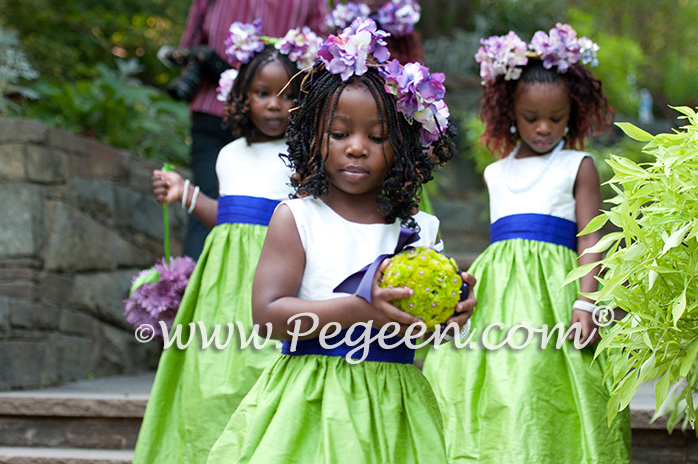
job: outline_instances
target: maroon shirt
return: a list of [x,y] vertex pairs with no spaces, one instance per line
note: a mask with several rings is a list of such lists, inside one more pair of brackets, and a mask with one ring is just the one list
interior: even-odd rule
[[[319,35],[326,36],[327,28],[325,21],[327,0],[193,0],[189,12],[185,29],[180,41],[180,46],[185,47],[207,44],[217,52],[221,57],[225,59],[225,48],[224,44],[230,25],[235,21],[250,23],[257,18],[262,18],[262,34],[274,37],[283,37],[290,29],[308,26]],[[216,85],[203,80],[201,87],[190,104],[190,110],[224,117],[223,103],[216,99]],[[203,13],[204,15],[203,25],[199,34],[193,38]]]

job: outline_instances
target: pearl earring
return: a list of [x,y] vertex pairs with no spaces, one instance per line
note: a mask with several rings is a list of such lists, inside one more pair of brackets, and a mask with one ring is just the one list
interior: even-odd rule
[[518,131],[517,130],[516,126],[512,124],[509,129],[509,130],[511,134],[514,134]]
[[569,130],[567,126],[564,128],[563,135],[564,136],[566,136],[568,134]]

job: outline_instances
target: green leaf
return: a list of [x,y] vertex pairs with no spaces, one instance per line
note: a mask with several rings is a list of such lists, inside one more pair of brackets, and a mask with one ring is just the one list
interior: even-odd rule
[[602,237],[596,244],[590,247],[583,251],[582,255],[589,253],[601,253],[610,247],[614,241],[619,240],[623,238],[623,232],[612,232]]
[[616,122],[615,124],[627,135],[631,138],[638,141],[643,142],[648,142],[654,140],[655,138],[654,136],[640,128],[630,123],[624,122]]
[[602,213],[596,216],[590,220],[584,228],[578,235],[579,236],[594,232],[599,230],[607,223],[608,219],[607,215]]
[[672,312],[674,327],[683,314],[686,308],[686,289],[684,288],[683,292],[679,296],[674,302],[672,306]]
[[666,398],[671,381],[669,372],[664,372],[664,373],[657,383],[655,385],[655,409],[659,409],[659,408],[665,400]]
[[679,372],[679,375],[686,378],[689,372],[694,366],[695,360],[698,353],[698,342],[694,341],[691,349],[689,350],[681,364]]
[[588,263],[577,267],[570,271],[566,277],[562,284],[563,287],[575,281],[588,274],[594,267],[598,265],[598,262]]
[[678,230],[671,234],[665,242],[663,250],[661,254],[662,255],[666,254],[669,250],[677,246],[682,243],[686,230],[690,227],[690,223],[686,224]]
[[150,272],[142,275],[135,280],[132,285],[129,294],[129,296],[139,287],[144,284],[151,284],[157,282],[161,276],[158,272],[151,268]]

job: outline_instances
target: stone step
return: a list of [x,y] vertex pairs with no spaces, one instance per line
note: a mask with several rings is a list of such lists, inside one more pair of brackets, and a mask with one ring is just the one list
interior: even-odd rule
[[0,446],[27,447],[73,448],[103,450],[133,450],[135,444],[152,383],[154,374],[148,373],[135,376],[124,376],[72,383],[57,387],[26,391],[4,392],[0,394]]
[[[0,392],[0,464],[39,464],[130,463],[141,422],[155,373],[140,374],[77,382],[61,386],[30,391]],[[652,385],[640,386],[630,405],[632,433],[633,464],[698,464],[698,441],[694,430],[687,433],[676,430],[671,434],[667,433],[665,417],[650,423],[654,410],[654,391]]]
[[0,464],[131,464],[133,457],[133,450],[104,450],[84,449],[66,448],[62,449],[54,448],[24,447],[0,447]]

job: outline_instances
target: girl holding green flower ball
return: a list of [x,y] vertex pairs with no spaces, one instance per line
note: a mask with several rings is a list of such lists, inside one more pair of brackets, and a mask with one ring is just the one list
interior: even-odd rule
[[[600,190],[598,173],[590,155],[580,150],[586,137],[609,126],[613,116],[599,81],[584,64],[596,65],[596,45],[587,38],[579,38],[569,25],[559,24],[548,33],[537,31],[528,45],[513,32],[483,40],[475,59],[480,63],[484,89],[481,112],[486,127],[482,139],[493,153],[507,156],[488,166],[483,175],[490,194],[491,243],[468,270],[479,280],[476,292],[479,309],[472,318],[472,330],[483,336],[465,349],[452,349],[448,345],[428,353],[423,370],[433,387],[444,417],[449,463],[559,464],[564,463],[626,463],[630,461],[630,431],[628,415],[620,415],[609,426],[606,414],[611,385],[604,381],[604,356],[594,357],[593,345],[598,339],[598,310],[585,295],[597,290],[596,267],[581,279],[581,284],[562,286],[568,272],[580,265],[599,261],[598,252],[583,253],[600,239],[599,233],[576,236],[600,210]],[[536,330],[562,328],[547,341],[541,335],[526,343],[517,338],[507,345],[508,329],[521,326]]]
[[[412,295],[410,288],[381,288],[378,284],[380,272],[389,264],[379,256],[393,253],[411,239],[414,246],[436,246],[439,221],[430,214],[415,211],[422,182],[430,181],[433,169],[451,159],[455,152],[448,127],[448,108],[444,106],[442,78],[421,67],[412,74],[396,62],[388,64],[383,32],[370,20],[358,20],[338,36],[330,36],[318,53],[320,58],[303,82],[297,108],[292,111],[287,136],[296,197],[281,204],[273,214],[254,280],[252,300],[254,322],[270,331],[271,338],[283,340],[282,354],[269,366],[235,412],[211,452],[208,463],[288,463],[335,464],[340,462],[409,464],[446,462],[441,416],[429,384],[413,362],[414,350],[395,343],[396,333],[386,344],[370,343],[367,360],[352,362],[354,328],[361,334],[393,324],[403,333],[419,319],[394,307],[391,301]],[[369,291],[364,294],[361,284],[352,290],[340,288],[353,273],[372,261],[379,264],[377,274],[366,273]],[[452,320],[462,327],[476,305],[471,293],[469,298],[455,305]],[[300,324],[304,337],[293,341],[290,333],[297,330]],[[430,143],[433,148],[431,156],[422,148]],[[473,287],[473,276],[460,275]]]

